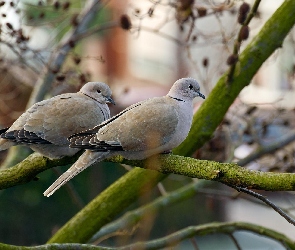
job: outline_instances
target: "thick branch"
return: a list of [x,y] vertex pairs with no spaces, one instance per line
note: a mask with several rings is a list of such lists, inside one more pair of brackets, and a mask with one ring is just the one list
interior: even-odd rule
[[6,169],[0,170],[0,189],[5,189],[14,186],[26,183],[36,179],[36,175],[52,167],[61,166],[73,163],[77,160],[79,154],[73,157],[66,157],[62,159],[58,160],[51,160],[37,153],[33,153],[24,160],[18,164],[13,167]]
[[114,157],[109,161],[117,162],[134,166],[156,170],[164,174],[168,174],[172,173],[180,175],[184,175],[189,177],[217,181],[230,186],[236,186],[269,191],[295,191],[295,174],[289,173],[260,172],[243,168],[234,163],[220,163],[212,161],[202,160],[175,155],[161,155],[157,160],[159,164],[149,164],[150,161],[147,162],[126,160],[121,157]]
[[[237,186],[269,191],[295,191],[295,174],[289,173],[283,173],[263,172],[245,169],[234,163],[220,163],[212,161],[202,160],[175,155],[161,155],[158,157],[153,157],[144,161],[133,161],[125,159],[119,156],[108,159],[111,162],[121,163],[156,171],[143,171],[145,174],[150,173],[156,177],[158,171],[163,174],[168,174],[172,173],[195,178],[217,181],[230,186]],[[35,179],[36,175],[43,171],[53,167],[73,163],[77,157],[73,158],[64,158],[61,160],[50,160],[36,153],[34,153],[22,162],[11,168],[0,171],[0,189],[4,189],[10,187],[28,182]],[[165,176],[160,175],[159,179]],[[142,172],[139,168],[137,171]]]

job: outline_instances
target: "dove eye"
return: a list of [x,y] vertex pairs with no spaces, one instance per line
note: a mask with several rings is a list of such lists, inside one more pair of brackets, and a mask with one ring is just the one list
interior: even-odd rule
[[188,89],[193,89],[193,87],[191,83],[188,87],[190,88]]
[[101,90],[97,90],[97,93],[101,93]]

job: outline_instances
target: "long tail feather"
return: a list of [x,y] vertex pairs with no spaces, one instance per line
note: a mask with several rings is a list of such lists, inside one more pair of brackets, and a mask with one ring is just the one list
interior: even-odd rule
[[48,197],[50,196],[57,190],[67,182],[82,171],[95,163],[103,160],[109,156],[109,152],[95,152],[88,150],[86,150],[72,166],[55,181],[43,194]]

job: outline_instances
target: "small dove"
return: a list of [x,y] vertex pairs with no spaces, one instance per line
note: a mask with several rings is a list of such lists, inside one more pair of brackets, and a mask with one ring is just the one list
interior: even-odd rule
[[110,111],[106,103],[114,103],[111,97],[111,90],[107,84],[100,82],[88,82],[76,93],[72,93],[62,94],[40,102],[36,103],[24,113],[14,122],[10,128],[0,130],[1,134],[0,145],[0,150],[5,150],[12,146],[19,144],[23,144],[28,146],[32,149],[51,159],[57,159],[66,156],[72,156],[80,150],[79,148],[70,148],[67,138],[74,133],[78,133],[91,128],[110,118]]
[[69,137],[71,148],[87,149],[73,165],[52,184],[43,194],[48,197],[68,181],[86,168],[109,157],[116,155],[120,155],[130,160],[134,159],[139,160],[145,159],[153,155],[168,152],[179,145],[187,136],[192,123],[193,113],[193,99],[198,96],[205,99],[204,95],[200,93],[200,87],[197,81],[191,78],[184,78],[175,82],[167,95],[162,97],[157,97],[142,101],[132,105],[116,115],[90,130],[75,134]]

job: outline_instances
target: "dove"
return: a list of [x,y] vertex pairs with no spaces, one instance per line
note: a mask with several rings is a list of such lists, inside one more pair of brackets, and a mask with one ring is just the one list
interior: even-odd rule
[[79,148],[70,148],[67,138],[74,133],[78,133],[91,128],[110,118],[110,111],[107,103],[115,103],[111,97],[112,92],[107,84],[100,82],[88,82],[76,93],[69,93],[58,95],[49,99],[36,103],[24,113],[14,122],[10,128],[0,130],[1,135],[0,144],[0,150],[5,150],[14,145],[21,144],[29,146],[32,150],[36,151],[49,158],[56,159],[66,156],[72,156],[80,150]]
[[115,155],[119,155],[131,160],[142,160],[156,154],[165,153],[178,146],[187,136],[192,123],[193,113],[193,99],[198,96],[205,99],[204,95],[200,93],[200,87],[197,81],[192,78],[182,78],[175,82],[166,96],[148,99],[137,103],[130,106],[116,115],[93,128],[80,133],[77,133],[69,137],[71,148],[86,149],[76,162],[49,187],[43,194],[48,197],[68,181],[88,167],[107,158]]

